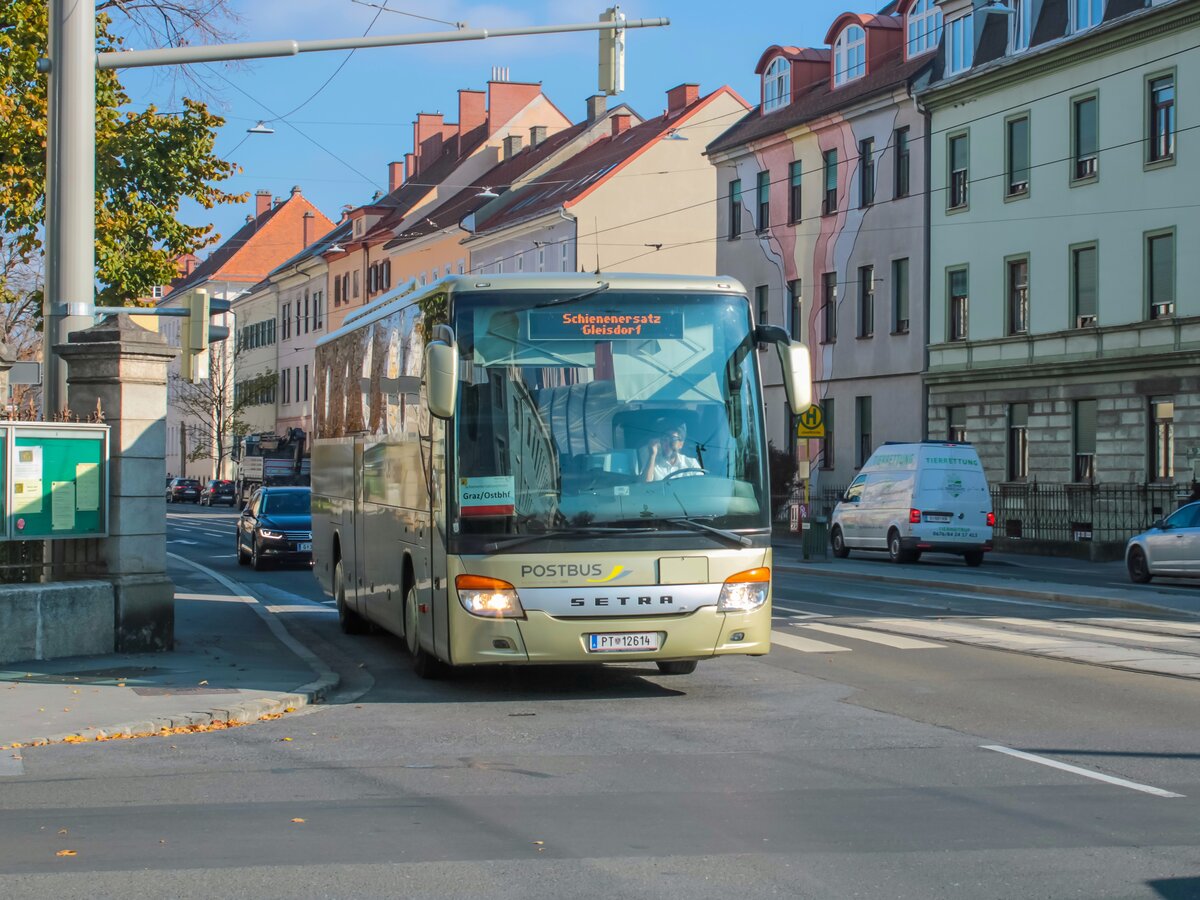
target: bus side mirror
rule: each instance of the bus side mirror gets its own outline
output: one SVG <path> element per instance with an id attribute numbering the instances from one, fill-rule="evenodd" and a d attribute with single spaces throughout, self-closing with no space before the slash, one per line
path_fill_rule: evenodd
<path id="1" fill-rule="evenodd" d="M 799 342 L 792 342 L 775 344 L 779 354 L 787 400 L 793 414 L 798 415 L 812 405 L 812 384 L 810 354 L 806 345 Z"/>
<path id="2" fill-rule="evenodd" d="M 457 346 L 436 339 L 426 346 L 426 366 L 427 400 L 430 413 L 438 418 L 448 419 L 453 417 L 456 404 L 458 384 L 459 354 Z"/>

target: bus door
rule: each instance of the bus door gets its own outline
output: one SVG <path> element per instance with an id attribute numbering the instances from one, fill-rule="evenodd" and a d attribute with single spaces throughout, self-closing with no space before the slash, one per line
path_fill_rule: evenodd
<path id="1" fill-rule="evenodd" d="M 351 529 L 353 537 L 353 566 L 350 580 L 352 604 L 355 610 L 361 612 L 364 606 L 365 591 L 364 582 L 366 565 L 365 544 L 365 527 L 363 511 L 363 471 L 364 435 L 358 434 L 353 437 L 353 488 L 351 504 Z"/>

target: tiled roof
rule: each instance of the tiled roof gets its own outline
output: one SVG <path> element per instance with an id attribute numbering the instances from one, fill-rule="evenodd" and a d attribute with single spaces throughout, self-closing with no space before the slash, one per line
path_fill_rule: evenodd
<path id="1" fill-rule="evenodd" d="M 747 115 L 709 145 L 707 149 L 710 154 L 746 144 L 769 135 L 782 132 L 792 127 L 844 108 L 876 94 L 890 91 L 903 84 L 910 84 L 924 74 L 933 61 L 934 54 L 929 52 L 897 64 L 880 66 L 863 77 L 833 89 L 829 78 L 823 78 L 799 93 L 789 105 L 764 115 L 760 107 L 751 110 Z"/>
<path id="2" fill-rule="evenodd" d="M 232 236 L 221 244 L 185 278 L 178 278 L 171 281 L 170 286 L 172 292 L 188 289 L 218 276 L 222 268 L 269 222 L 280 212 L 285 204 L 273 205 L 260 215 L 248 221 Z"/>
<path id="3" fill-rule="evenodd" d="M 352 230 L 352 222 L 347 220 L 338 224 L 326 234 L 312 242 L 299 253 L 279 265 L 268 274 L 268 279 L 294 266 L 305 259 L 323 254 L 332 245 L 348 238 Z"/>

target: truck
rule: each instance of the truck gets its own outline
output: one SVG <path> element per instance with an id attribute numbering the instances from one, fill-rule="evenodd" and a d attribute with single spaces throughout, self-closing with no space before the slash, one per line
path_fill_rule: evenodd
<path id="1" fill-rule="evenodd" d="M 308 435 L 300 428 L 291 428 L 282 436 L 269 433 L 247 435 L 242 442 L 242 452 L 237 471 L 236 491 L 238 506 L 245 506 L 253 491 L 262 486 L 308 486 L 310 482 L 310 459 L 305 453 Z"/>

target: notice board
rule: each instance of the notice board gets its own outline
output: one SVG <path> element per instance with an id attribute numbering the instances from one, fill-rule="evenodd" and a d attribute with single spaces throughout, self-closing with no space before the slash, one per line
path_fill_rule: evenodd
<path id="1" fill-rule="evenodd" d="M 107 536 L 108 523 L 108 427 L 100 425 L 33 423 L 11 423 L 5 427 L 3 455 L 0 467 L 5 477 L 3 509 L 6 537 L 13 540 L 57 539 Z"/>

